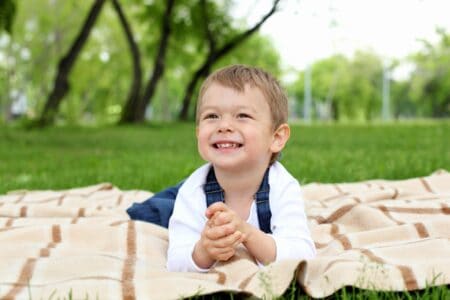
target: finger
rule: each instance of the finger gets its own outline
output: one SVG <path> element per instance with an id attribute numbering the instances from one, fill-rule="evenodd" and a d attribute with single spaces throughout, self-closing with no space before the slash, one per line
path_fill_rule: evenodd
<path id="1" fill-rule="evenodd" d="M 214 219 L 215 220 L 217 214 L 215 214 L 211 216 L 207 222 L 207 224 L 210 228 L 211 227 L 215 226 L 214 221 L 215 223 Z"/>
<path id="2" fill-rule="evenodd" d="M 239 231 L 235 231 L 239 234 L 237 234 L 237 238 L 234 242 L 232 246 L 235 249 L 237 246 L 245 241 L 245 235 Z"/>
<path id="3" fill-rule="evenodd" d="M 236 231 L 234 235 L 234 240 L 233 238 L 231 247 L 235 249 L 236 247 L 244 241 L 244 234 L 239 231 Z"/>
<path id="4" fill-rule="evenodd" d="M 205 213 L 207 217 L 210 216 L 215 215 L 213 214 L 219 211 L 225 211 L 229 209 L 226 205 L 226 204 L 220 201 L 214 203 L 207 208 Z"/>
<path id="5" fill-rule="evenodd" d="M 207 251 L 210 257 L 217 260 L 220 257 L 226 256 L 233 252 L 234 255 L 234 249 L 229 247 L 223 248 L 217 248 L 213 246 L 211 246 L 207 248 Z"/>
<path id="6" fill-rule="evenodd" d="M 205 216 L 209 219 L 211 219 L 213 217 L 214 213 L 212 210 L 206 209 L 205 212 Z"/>
<path id="7" fill-rule="evenodd" d="M 235 255 L 235 251 L 234 249 L 230 249 L 222 253 L 217 256 L 216 260 L 222 261 L 226 261 L 228 260 Z"/>
<path id="8" fill-rule="evenodd" d="M 242 236 L 242 233 L 238 231 L 234 232 L 234 233 L 219 239 L 212 241 L 212 245 L 217 248 L 233 248 L 239 244 Z"/>
<path id="9" fill-rule="evenodd" d="M 222 238 L 232 233 L 229 228 L 228 228 L 224 226 L 212 226 L 211 227 L 207 227 L 204 231 L 205 235 L 208 239 L 215 240 Z"/>
<path id="10" fill-rule="evenodd" d="M 242 233 L 240 240 L 240 243 L 244 243 L 247 239 L 247 234 Z"/>
<path id="11" fill-rule="evenodd" d="M 233 220 L 233 215 L 228 211 L 220 211 L 215 214 L 214 221 L 213 220 L 215 226 L 218 226 L 223 225 L 229 223 Z"/>

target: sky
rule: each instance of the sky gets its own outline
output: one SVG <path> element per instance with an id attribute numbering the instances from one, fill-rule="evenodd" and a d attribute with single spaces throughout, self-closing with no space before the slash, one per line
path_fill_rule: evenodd
<path id="1" fill-rule="evenodd" d="M 261 33 L 270 37 L 281 55 L 284 68 L 303 70 L 308 65 L 317 60 L 328 57 L 336 53 L 341 53 L 351 57 L 355 50 L 359 49 L 366 50 L 371 49 L 388 61 L 394 58 L 403 58 L 409 54 L 421 49 L 422 45 L 418 40 L 437 41 L 435 30 L 436 26 L 440 26 L 450 32 L 450 0 L 282 0 L 280 10 L 269 19 L 261 28 Z M 260 16 L 269 10 L 272 0 L 247 0 L 239 2 L 238 15 L 247 17 L 249 24 L 256 23 Z"/>

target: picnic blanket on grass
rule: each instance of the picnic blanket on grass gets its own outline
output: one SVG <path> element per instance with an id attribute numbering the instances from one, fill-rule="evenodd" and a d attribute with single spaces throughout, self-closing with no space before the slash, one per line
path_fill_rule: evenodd
<path id="1" fill-rule="evenodd" d="M 220 264 L 207 274 L 168 272 L 165 268 L 168 238 L 166 229 L 152 224 L 130 220 L 125 211 L 132 203 L 146 200 L 152 193 L 144 191 L 122 191 L 108 183 L 60 191 L 16 191 L 0 197 L 0 299 L 53 299 L 69 297 L 76 299 L 174 299 L 223 291 L 266 297 L 282 295 L 294 277 L 311 297 L 322 297 L 330 295 L 344 286 L 381 290 L 417 290 L 432 285 L 450 284 L 450 172 L 438 171 L 429 176 L 398 181 L 376 180 L 353 183 L 329 184 L 308 184 L 303 187 L 306 208 L 311 231 L 319 253 L 315 259 L 304 261 L 291 260 L 274 263 L 260 269 L 243 249 L 226 264 Z"/>

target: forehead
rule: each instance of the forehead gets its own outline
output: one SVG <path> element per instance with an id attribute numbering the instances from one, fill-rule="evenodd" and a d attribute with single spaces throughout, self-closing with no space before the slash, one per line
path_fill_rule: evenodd
<path id="1" fill-rule="evenodd" d="M 245 85 L 243 90 L 240 91 L 232 87 L 225 86 L 219 83 L 212 83 L 204 92 L 200 101 L 200 108 L 214 104 L 214 103 L 226 105 L 227 104 L 231 105 L 231 104 L 243 106 L 253 106 L 258 107 L 263 106 L 267 106 L 268 102 L 264 94 L 258 87 L 247 84 Z"/>

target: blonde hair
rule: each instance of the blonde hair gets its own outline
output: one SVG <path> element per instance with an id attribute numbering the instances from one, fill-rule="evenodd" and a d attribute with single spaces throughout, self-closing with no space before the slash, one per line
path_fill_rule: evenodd
<path id="1" fill-rule="evenodd" d="M 225 67 L 217 70 L 208 76 L 201 86 L 197 103 L 196 112 L 196 122 L 199 123 L 199 113 L 203 98 L 206 91 L 213 83 L 217 83 L 225 87 L 231 88 L 239 92 L 244 92 L 246 85 L 258 88 L 263 94 L 270 108 L 272 123 L 272 128 L 274 131 L 282 124 L 287 123 L 288 113 L 288 103 L 286 95 L 278 81 L 271 75 L 267 72 L 261 69 L 256 67 L 238 64 Z M 278 157 L 278 153 L 275 153 L 270 161 L 271 165 Z"/>

